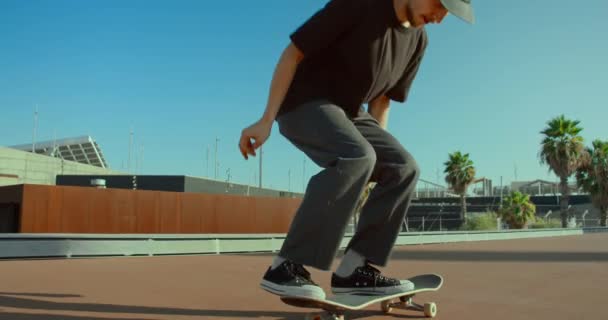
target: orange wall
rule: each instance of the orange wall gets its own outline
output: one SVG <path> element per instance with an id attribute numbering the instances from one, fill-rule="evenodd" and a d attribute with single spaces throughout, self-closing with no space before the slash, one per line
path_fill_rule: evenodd
<path id="1" fill-rule="evenodd" d="M 301 199 L 297 198 L 274 198 L 192 193 L 115 189 L 99 189 L 88 187 L 32 185 L 23 185 L 20 233 L 286 233 Z"/>

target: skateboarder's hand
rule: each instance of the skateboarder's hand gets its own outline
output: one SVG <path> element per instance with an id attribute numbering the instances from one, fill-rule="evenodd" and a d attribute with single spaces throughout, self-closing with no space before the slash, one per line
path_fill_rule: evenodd
<path id="1" fill-rule="evenodd" d="M 248 155 L 256 156 L 255 150 L 262 146 L 262 145 L 269 137 L 272 126 L 272 122 L 268 123 L 261 120 L 244 129 L 242 132 L 239 144 L 239 146 L 241 153 L 245 159 L 248 159 Z"/>

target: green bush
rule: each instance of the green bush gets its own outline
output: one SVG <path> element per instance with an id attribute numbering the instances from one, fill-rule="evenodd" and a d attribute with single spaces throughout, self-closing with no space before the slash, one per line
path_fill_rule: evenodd
<path id="1" fill-rule="evenodd" d="M 460 230 L 465 231 L 488 230 L 497 230 L 497 214 L 494 212 L 488 212 L 483 214 L 475 214 L 477 215 L 470 214 L 470 216 L 465 223 L 461 226 Z"/>
<path id="2" fill-rule="evenodd" d="M 518 191 L 513 191 L 502 201 L 502 207 L 498 210 L 497 214 L 504 222 L 508 224 L 510 229 L 522 229 L 527 227 L 531 222 L 535 221 L 536 206 L 530 201 L 530 195 L 522 193 Z"/>
<path id="3" fill-rule="evenodd" d="M 559 219 L 550 219 L 546 221 L 544 219 L 540 218 L 537 217 L 535 221 L 532 223 L 530 223 L 528 227 L 532 229 L 554 228 L 560 228 L 562 227 L 561 220 Z"/>

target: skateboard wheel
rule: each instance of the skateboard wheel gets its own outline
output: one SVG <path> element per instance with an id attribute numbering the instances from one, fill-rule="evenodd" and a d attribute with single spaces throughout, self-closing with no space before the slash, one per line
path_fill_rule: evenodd
<path id="1" fill-rule="evenodd" d="M 391 308 L 392 301 L 390 300 L 386 300 L 381 302 L 381 309 L 383 312 L 388 314 L 389 313 L 392 311 L 392 306 Z"/>
<path id="2" fill-rule="evenodd" d="M 425 303 L 424 306 L 424 312 L 425 316 L 432 318 L 434 318 L 435 317 L 437 312 L 437 308 L 435 303 L 431 302 L 432 303 Z"/>
<path id="3" fill-rule="evenodd" d="M 308 314 L 307 316 L 306 314 L 305 320 L 322 320 L 321 315 L 315 314 Z"/>

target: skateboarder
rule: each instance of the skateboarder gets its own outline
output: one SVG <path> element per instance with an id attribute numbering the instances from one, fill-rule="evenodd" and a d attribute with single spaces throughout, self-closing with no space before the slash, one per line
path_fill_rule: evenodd
<path id="1" fill-rule="evenodd" d="M 332 274 L 331 285 L 333 293 L 354 293 L 389 294 L 413 288 L 413 284 L 384 276 L 375 266 L 386 265 L 408 208 L 419 174 L 419 167 L 408 151 L 386 130 L 390 100 L 405 102 L 428 45 L 424 26 L 429 23 L 440 23 L 449 12 L 472 24 L 474 18 L 470 0 L 331 0 L 290 35 L 291 42 L 280 57 L 272 80 L 267 106 L 261 119 L 243 130 L 239 145 L 245 160 L 268 139 L 273 122 L 277 121 L 280 133 L 323 169 L 309 181 L 303 200 L 297 211 L 281 250 L 263 277 L 261 287 L 277 295 L 296 295 L 324 299 L 326 294 L 312 279 L 305 266 L 328 271 L 338 250 L 348 222 L 360 197 L 369 181 L 377 182 L 362 210 L 356 231 L 337 270 Z"/>

